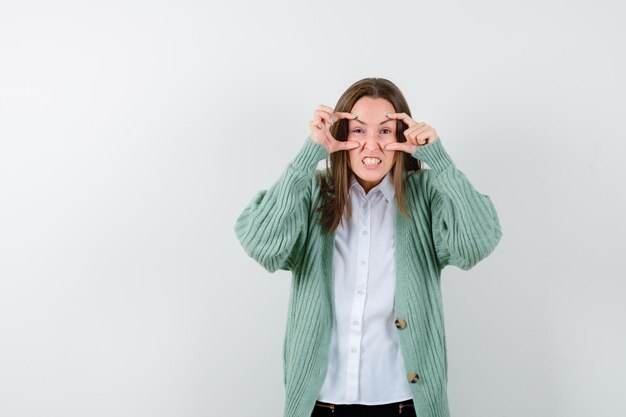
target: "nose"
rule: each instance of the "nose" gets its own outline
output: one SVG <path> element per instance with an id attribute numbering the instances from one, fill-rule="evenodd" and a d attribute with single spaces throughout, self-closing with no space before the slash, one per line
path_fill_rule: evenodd
<path id="1" fill-rule="evenodd" d="M 365 143 L 365 149 L 368 150 L 375 150 L 379 148 L 380 144 L 378 143 L 378 139 L 376 135 L 373 133 L 371 133 L 366 136 Z"/>

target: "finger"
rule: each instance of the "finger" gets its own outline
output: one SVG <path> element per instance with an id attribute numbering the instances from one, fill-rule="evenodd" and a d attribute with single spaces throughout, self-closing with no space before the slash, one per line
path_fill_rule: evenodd
<path id="1" fill-rule="evenodd" d="M 390 151 L 400 151 L 405 152 L 410 154 L 413 153 L 417 146 L 409 142 L 395 142 L 388 144 L 385 146 L 385 150 Z"/>
<path id="2" fill-rule="evenodd" d="M 326 106 L 322 104 L 316 107 L 318 108 L 315 110 L 319 110 L 324 111 L 329 114 L 332 114 L 335 110 L 331 107 Z"/>
<path id="3" fill-rule="evenodd" d="M 420 126 L 418 125 L 417 125 L 412 128 L 406 130 L 404 133 L 407 138 L 409 137 L 413 139 L 414 140 L 418 135 L 433 129 L 429 126 L 424 124 Z"/>
<path id="4" fill-rule="evenodd" d="M 437 135 L 434 129 L 430 129 L 423 132 L 420 132 L 416 137 L 417 142 L 421 145 L 430 143 L 434 141 L 436 139 Z"/>
<path id="5" fill-rule="evenodd" d="M 390 113 L 386 114 L 387 117 L 391 119 L 401 120 L 402 121 L 410 127 L 412 127 L 418 123 L 405 113 L 404 112 L 402 113 Z"/>
<path id="6" fill-rule="evenodd" d="M 349 150 L 358 148 L 360 146 L 359 142 L 353 141 L 346 141 L 344 142 L 338 142 L 338 149 L 341 150 Z"/>
<path id="7" fill-rule="evenodd" d="M 419 135 L 420 139 L 419 144 L 425 144 L 422 139 L 426 138 L 434 139 L 436 136 L 436 131 L 430 126 L 424 123 L 411 129 L 407 129 L 404 133 L 407 138 L 408 139 L 416 143 L 417 139 L 416 139 Z M 426 134 L 426 136 L 423 135 Z"/>
<path id="8" fill-rule="evenodd" d="M 403 133 L 407 140 L 410 140 L 414 142 L 414 139 L 416 135 L 423 127 L 423 125 L 415 125 L 405 130 Z"/>
<path id="9" fill-rule="evenodd" d="M 429 126 L 422 122 L 418 122 L 415 125 L 410 127 L 403 132 L 406 134 L 414 134 L 414 132 L 425 127 L 429 127 Z"/>
<path id="10" fill-rule="evenodd" d="M 324 123 L 322 119 L 318 117 L 315 117 L 314 119 L 309 122 L 309 124 L 311 128 L 315 127 L 315 128 L 320 130 L 324 128 Z"/>
<path id="11" fill-rule="evenodd" d="M 356 114 L 347 112 L 336 112 L 332 114 L 333 120 L 334 121 L 341 119 L 347 119 L 352 120 L 357 118 L 358 117 Z"/>
<path id="12" fill-rule="evenodd" d="M 314 111 L 314 115 L 318 117 L 326 122 L 326 124 L 331 125 L 331 119 L 330 121 L 331 114 L 328 113 L 324 111 L 319 110 L 315 110 L 317 111 Z"/>

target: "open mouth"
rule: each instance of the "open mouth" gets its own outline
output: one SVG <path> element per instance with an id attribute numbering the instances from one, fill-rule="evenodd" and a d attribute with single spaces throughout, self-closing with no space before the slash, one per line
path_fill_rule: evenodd
<path id="1" fill-rule="evenodd" d="M 367 166 L 374 166 L 378 165 L 382 162 L 381 159 L 374 157 L 367 157 L 362 159 L 362 163 Z"/>

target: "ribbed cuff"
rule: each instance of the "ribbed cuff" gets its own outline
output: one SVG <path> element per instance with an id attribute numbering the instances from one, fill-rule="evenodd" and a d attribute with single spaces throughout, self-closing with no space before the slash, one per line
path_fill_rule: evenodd
<path id="1" fill-rule="evenodd" d="M 455 165 L 452 160 L 445 150 L 439 137 L 435 140 L 425 145 L 418 146 L 416 150 L 411 155 L 416 159 L 423 160 L 437 173 L 444 171 L 447 167 Z"/>
<path id="2" fill-rule="evenodd" d="M 307 137 L 305 143 L 291 163 L 295 167 L 305 170 L 314 170 L 319 162 L 320 161 L 328 156 L 328 151 L 324 146 L 315 142 L 309 137 Z"/>

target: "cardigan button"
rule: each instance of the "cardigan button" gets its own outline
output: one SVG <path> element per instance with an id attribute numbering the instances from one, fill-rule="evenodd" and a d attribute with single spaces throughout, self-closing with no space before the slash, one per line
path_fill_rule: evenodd
<path id="1" fill-rule="evenodd" d="M 404 320 L 400 319 L 396 319 L 395 322 L 395 326 L 399 329 L 405 329 L 406 327 L 406 322 Z"/>
<path id="2" fill-rule="evenodd" d="M 408 375 L 408 380 L 410 383 L 414 383 L 418 382 L 419 378 L 419 376 L 414 372 L 410 372 Z"/>

